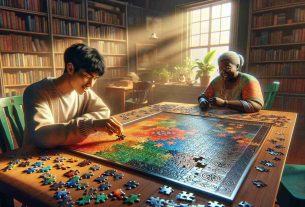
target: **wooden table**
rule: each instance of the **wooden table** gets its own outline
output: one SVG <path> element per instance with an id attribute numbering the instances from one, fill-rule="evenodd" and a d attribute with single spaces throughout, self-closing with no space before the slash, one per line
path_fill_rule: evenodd
<path id="1" fill-rule="evenodd" d="M 131 86 L 121 86 L 109 85 L 105 87 L 106 94 L 109 94 L 110 96 L 114 95 L 115 96 L 117 95 L 119 99 L 120 107 L 121 112 L 125 112 L 126 108 L 126 104 L 125 103 L 126 99 L 126 95 L 132 91 L 133 87 Z"/>
<path id="2" fill-rule="evenodd" d="M 274 205 L 282 173 L 292 136 L 297 115 L 295 113 L 271 111 L 262 111 L 256 116 L 242 115 L 227 115 L 219 117 L 242 120 L 253 121 L 261 120 L 264 115 L 268 115 L 271 119 L 264 122 L 274 123 L 267 136 L 257 157 L 247 175 L 232 204 L 225 202 L 225 206 L 237 207 L 239 202 L 246 201 L 257 207 L 270 207 Z M 32 163 L 38 161 L 39 155 L 47 155 L 51 156 L 51 160 L 45 161 L 45 165 L 54 166 L 54 158 L 61 156 L 67 159 L 73 158 L 79 160 L 73 164 L 66 161 L 64 163 L 70 166 L 71 169 L 80 171 L 79 175 L 89 171 L 89 167 L 95 164 L 101 165 L 101 169 L 94 172 L 94 176 L 89 179 L 80 180 L 89 182 L 91 187 L 96 187 L 100 185 L 92 180 L 108 169 L 115 169 L 125 175 L 123 179 L 115 182 L 110 177 L 108 180 L 113 186 L 108 191 L 99 191 L 99 193 L 103 192 L 108 193 L 117 188 L 122 188 L 128 195 L 132 193 L 141 193 L 140 202 L 131 206 L 148 206 L 145 201 L 152 196 L 176 200 L 176 195 L 183 190 L 192 191 L 184 187 L 159 180 L 150 176 L 117 166 L 111 165 L 94 158 L 81 155 L 61 149 L 49 151 L 47 150 L 43 151 L 33 148 L 18 150 L 5 154 L 0 157 L 0 169 L 5 168 L 14 155 L 17 158 L 22 158 L 26 152 L 31 155 L 30 162 Z M 26 174 L 21 172 L 26 168 L 22 167 L 15 167 L 15 169 L 5 172 L 1 169 L 0 176 L 0 190 L 16 198 L 29 206 L 57 206 L 57 202 L 54 197 L 55 192 L 49 190 L 50 185 L 42 185 L 40 177 L 41 173 Z M 267 160 L 272 157 L 265 151 L 270 147 L 275 146 L 269 141 L 280 137 L 285 139 L 281 142 L 286 147 L 279 150 L 285 154 L 281 157 L 281 161 L 276 162 L 277 166 L 273 168 L 267 173 L 258 172 L 255 168 L 261 160 Z M 57 181 L 61 180 L 66 182 L 69 179 L 62 175 L 70 169 L 62 170 L 53 168 L 50 172 L 56 176 Z M 165 184 L 172 186 L 175 191 L 169 196 L 158 193 L 160 186 Z M 196 196 L 196 204 L 206 204 L 208 200 L 215 200 L 215 198 L 210 198 L 204 194 L 195 192 Z M 129 180 L 137 180 L 140 184 L 138 187 L 130 190 L 125 190 L 122 186 Z M 120 206 L 129 206 L 124 204 L 122 200 L 110 201 L 108 199 L 104 205 L 113 207 Z M 262 188 L 257 188 L 251 183 L 255 179 L 259 179 L 264 181 L 269 186 Z M 69 189 L 72 197 L 74 201 L 82 195 L 83 190 Z M 91 165 L 83 167 L 76 166 L 78 163 L 86 158 L 93 162 Z M 274 120 L 282 115 L 290 120 L 283 123 Z M 117 120 L 124 122 L 124 115 L 116 115 Z M 89 206 L 97 206 L 94 198 Z M 182 106 L 195 106 L 190 104 Z M 61 153 L 57 156 L 55 153 Z"/>

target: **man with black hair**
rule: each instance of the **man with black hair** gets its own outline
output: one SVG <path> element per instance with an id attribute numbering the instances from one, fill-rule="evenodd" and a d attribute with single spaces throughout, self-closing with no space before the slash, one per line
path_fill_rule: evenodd
<path id="1" fill-rule="evenodd" d="M 122 127 L 120 123 L 112 117 L 110 117 L 110 110 L 103 102 L 91 89 L 97 79 L 103 75 L 105 68 L 104 59 L 95 48 L 91 48 L 84 44 L 75 44 L 66 49 L 64 55 L 65 69 L 63 74 L 57 78 L 46 78 L 27 87 L 24 93 L 24 106 L 25 124 L 24 145 L 32 144 L 41 147 L 49 148 L 64 145 L 74 144 L 80 142 L 96 131 L 103 131 L 112 134 L 122 135 Z"/>

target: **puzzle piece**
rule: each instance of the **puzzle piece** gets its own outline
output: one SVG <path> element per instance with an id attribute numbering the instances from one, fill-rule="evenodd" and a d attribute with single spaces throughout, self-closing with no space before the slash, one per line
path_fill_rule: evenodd
<path id="1" fill-rule="evenodd" d="M 39 178 L 43 178 L 44 179 L 52 177 L 52 174 L 51 174 L 47 172 L 45 173 L 43 173 L 43 174 L 39 176 Z M 55 176 L 54 175 L 54 177 L 55 177 Z"/>
<path id="2" fill-rule="evenodd" d="M 80 177 L 83 179 L 90 179 L 94 174 L 91 172 L 89 172 L 84 174 Z"/>
<path id="3" fill-rule="evenodd" d="M 123 178 L 124 176 L 124 174 L 120 173 L 116 173 L 113 175 L 114 179 L 114 180 L 118 180 Z"/>
<path id="4" fill-rule="evenodd" d="M 112 169 L 108 170 L 106 170 L 103 174 L 103 175 L 108 176 L 114 176 L 116 174 L 116 170 Z"/>
<path id="5" fill-rule="evenodd" d="M 275 151 L 273 149 L 269 148 L 268 147 L 267 151 L 270 155 L 279 156 L 285 155 L 281 152 Z"/>
<path id="6" fill-rule="evenodd" d="M 101 194 L 96 195 L 96 203 L 95 201 L 96 204 L 103 203 L 108 199 L 108 196 L 103 193 Z"/>
<path id="7" fill-rule="evenodd" d="M 79 205 L 83 205 L 90 204 L 92 198 L 93 197 L 89 195 L 86 195 L 82 196 L 82 197 L 78 199 L 77 204 Z"/>
<path id="8" fill-rule="evenodd" d="M 65 185 L 65 183 L 61 181 L 57 183 L 56 182 L 51 185 L 50 188 L 51 192 L 53 190 L 57 191 L 59 189 L 64 187 Z"/>
<path id="9" fill-rule="evenodd" d="M 31 167 L 23 171 L 24 172 L 28 174 L 30 174 L 37 171 L 37 168 L 35 167 Z"/>
<path id="10" fill-rule="evenodd" d="M 70 194 L 70 191 L 65 190 L 67 189 L 62 189 L 64 190 L 58 191 L 56 192 L 54 198 L 55 196 L 56 200 L 63 199 L 68 197 L 68 194 Z"/>
<path id="11" fill-rule="evenodd" d="M 54 166 L 55 168 L 59 170 L 59 169 L 63 170 L 67 170 L 65 169 L 69 168 L 71 167 L 63 163 L 56 163 Z"/>
<path id="12" fill-rule="evenodd" d="M 279 161 L 282 159 L 277 157 L 276 157 L 272 160 Z"/>
<path id="13" fill-rule="evenodd" d="M 135 188 L 140 184 L 136 181 L 132 180 L 131 180 L 124 184 L 124 185 L 126 188 L 128 190 Z"/>
<path id="14" fill-rule="evenodd" d="M 191 202 L 195 202 L 195 197 L 193 193 L 189 193 L 185 191 L 182 191 L 182 192 L 178 194 L 176 198 L 179 200 L 182 200 Z"/>
<path id="15" fill-rule="evenodd" d="M 35 163 L 31 165 L 34 167 L 40 167 L 45 164 L 44 163 L 43 161 L 38 161 L 40 162 L 35 162 Z"/>
<path id="16" fill-rule="evenodd" d="M 7 164 L 12 165 L 16 165 L 20 163 L 21 161 L 21 159 L 16 159 L 12 160 Z"/>
<path id="17" fill-rule="evenodd" d="M 30 165 L 30 161 L 24 161 L 22 162 L 17 166 L 22 167 L 26 167 Z"/>
<path id="18" fill-rule="evenodd" d="M 171 189 L 173 188 L 165 185 L 161 187 L 160 188 L 159 193 L 163 193 L 164 194 L 169 195 L 175 190 Z"/>
<path id="19" fill-rule="evenodd" d="M 100 170 L 101 166 L 99 165 L 94 165 L 90 167 L 90 170 L 95 171 Z"/>
<path id="20" fill-rule="evenodd" d="M 123 140 L 127 137 L 126 136 L 122 134 L 123 135 L 116 135 L 117 139 L 115 140 Z"/>
<path id="21" fill-rule="evenodd" d="M 151 206 L 156 207 L 163 207 L 166 202 L 164 199 L 160 199 L 159 197 L 155 197 L 151 196 L 146 202 Z"/>
<path id="22" fill-rule="evenodd" d="M 119 200 L 124 198 L 125 194 L 126 193 L 121 190 L 123 189 L 116 189 L 116 190 L 111 192 L 109 195 L 111 197 L 113 198 L 111 199 L 119 199 Z"/>
<path id="23" fill-rule="evenodd" d="M 58 207 L 73 207 L 75 203 L 76 202 L 73 202 L 71 197 L 68 196 L 67 198 L 61 199 L 60 200 L 58 203 Z"/>
<path id="24" fill-rule="evenodd" d="M 263 182 L 264 181 L 258 180 L 254 180 L 252 181 L 254 185 L 258 188 L 265 187 L 268 185 Z"/>
<path id="25" fill-rule="evenodd" d="M 66 161 L 72 163 L 78 162 L 78 159 L 72 158 L 70 158 Z"/>
<path id="26" fill-rule="evenodd" d="M 84 193 L 84 195 L 89 195 L 93 198 L 96 197 L 97 188 L 92 188 L 94 187 L 87 189 L 86 189 Z"/>
<path id="27" fill-rule="evenodd" d="M 46 166 L 40 169 L 39 170 L 38 172 L 47 172 L 51 170 L 53 168 L 50 166 Z"/>
<path id="28" fill-rule="evenodd" d="M 63 157 L 58 157 L 54 159 L 55 164 L 56 163 L 60 163 L 63 162 L 65 162 L 63 161 L 67 159 Z"/>
<path id="29" fill-rule="evenodd" d="M 66 177 L 70 177 L 69 178 L 74 176 L 80 173 L 79 172 L 78 170 L 69 170 L 68 172 L 64 173 L 65 178 Z"/>
<path id="30" fill-rule="evenodd" d="M 255 169 L 261 172 L 269 172 L 270 170 L 262 166 L 258 166 L 254 167 L 257 168 Z"/>
<path id="31" fill-rule="evenodd" d="M 80 182 L 82 183 L 78 183 L 77 188 L 77 190 L 85 190 L 89 185 L 89 183 L 87 182 Z"/>
<path id="32" fill-rule="evenodd" d="M 275 166 L 274 162 L 271 162 L 266 160 L 262 160 L 261 162 L 260 160 L 260 164 L 262 164 L 268 167 L 275 167 Z"/>
<path id="33" fill-rule="evenodd" d="M 48 185 L 52 184 L 56 182 L 56 180 L 55 176 L 50 176 L 52 177 L 45 178 L 43 179 L 43 183 L 44 185 Z"/>
<path id="34" fill-rule="evenodd" d="M 98 188 L 100 188 L 98 189 L 102 191 L 107 190 L 112 186 L 109 182 L 106 182 L 101 184 L 100 185 Z"/>
<path id="35" fill-rule="evenodd" d="M 48 156 L 41 156 L 40 155 L 39 160 L 46 161 L 52 159 Z"/>
<path id="36" fill-rule="evenodd" d="M 276 145 L 275 148 L 277 149 L 281 149 L 286 148 L 282 145 Z"/>
<path id="37" fill-rule="evenodd" d="M 13 169 L 13 167 L 14 169 L 16 165 L 10 164 L 1 170 L 5 171 L 3 172 L 6 172 Z"/>
<path id="38" fill-rule="evenodd" d="M 90 165 L 92 162 L 89 160 L 84 160 L 78 164 L 78 166 L 83 167 Z"/>
<path id="39" fill-rule="evenodd" d="M 207 207 L 223 207 L 225 206 L 217 201 L 208 201 L 208 203 Z"/>
<path id="40" fill-rule="evenodd" d="M 238 205 L 238 207 L 253 207 L 251 204 L 245 201 L 241 201 Z"/>
<path id="41" fill-rule="evenodd" d="M 102 175 L 98 177 L 93 181 L 96 181 L 100 183 L 105 182 L 107 179 L 107 177 L 103 175 Z"/>
<path id="42" fill-rule="evenodd" d="M 134 204 L 135 202 L 139 202 L 140 201 L 139 196 L 140 198 L 141 194 L 131 194 L 131 195 L 124 197 L 124 203 L 130 204 Z"/>

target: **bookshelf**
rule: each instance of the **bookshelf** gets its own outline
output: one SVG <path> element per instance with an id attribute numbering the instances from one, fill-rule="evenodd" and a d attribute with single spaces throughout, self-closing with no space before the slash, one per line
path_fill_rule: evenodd
<path id="1" fill-rule="evenodd" d="M 123 76 L 127 73 L 128 68 L 127 33 L 126 19 L 127 13 L 127 4 L 112 0 L 101 0 L 97 1 L 89 0 L 72 0 L 68 1 L 64 0 L 21 0 L 17 1 L 13 0 L 0 0 L 0 82 L 1 88 L 0 93 L 1 97 L 22 94 L 25 88 L 30 84 L 49 76 L 59 76 L 63 73 L 64 67 L 63 54 L 66 48 L 72 44 L 77 43 L 84 43 L 96 48 L 104 55 L 107 67 L 104 79 L 109 80 Z"/>
<path id="2" fill-rule="evenodd" d="M 274 110 L 292 111 L 298 113 L 299 126 L 305 126 L 305 72 L 304 68 L 305 60 L 305 0 L 284 0 L 276 1 L 252 0 L 250 17 L 248 53 L 248 63 L 247 72 L 256 76 L 259 80 L 263 87 L 275 81 L 280 81 L 280 86 L 279 93 L 273 107 Z"/>

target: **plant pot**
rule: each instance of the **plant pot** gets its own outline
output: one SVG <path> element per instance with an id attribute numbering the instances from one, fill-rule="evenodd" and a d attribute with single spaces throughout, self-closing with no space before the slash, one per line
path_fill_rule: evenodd
<path id="1" fill-rule="evenodd" d="M 208 87 L 208 85 L 209 85 L 211 80 L 211 76 L 209 75 L 204 75 L 200 77 L 200 85 L 204 87 Z"/>

